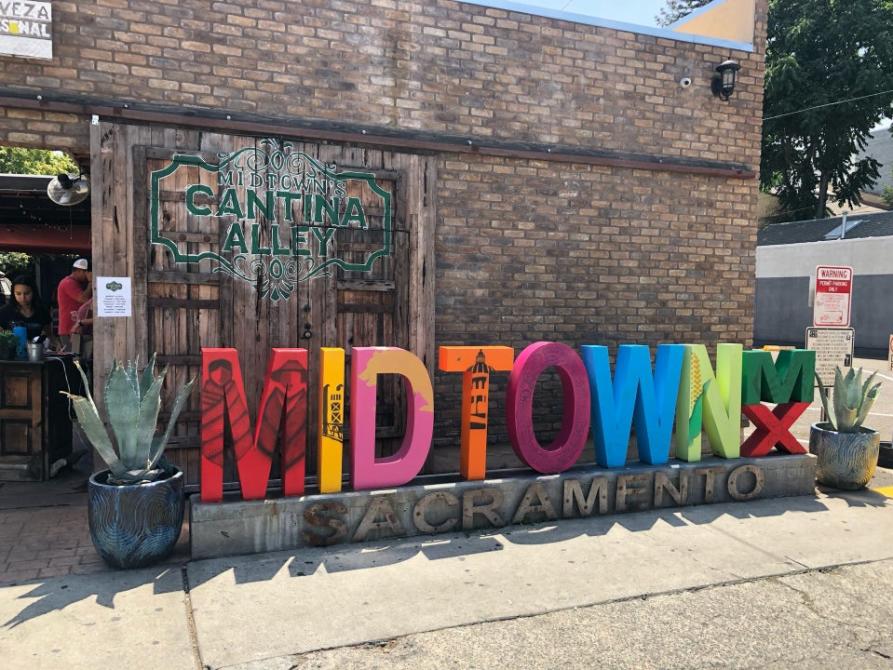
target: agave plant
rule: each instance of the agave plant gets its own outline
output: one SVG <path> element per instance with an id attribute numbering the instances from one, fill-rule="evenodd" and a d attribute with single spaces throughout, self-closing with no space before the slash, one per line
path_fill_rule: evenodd
<path id="1" fill-rule="evenodd" d="M 828 402 L 828 391 L 816 374 L 820 390 L 820 395 L 825 413 L 834 430 L 843 433 L 854 433 L 858 432 L 878 395 L 881 383 L 872 384 L 877 372 L 872 373 L 863 384 L 862 379 L 862 367 L 857 373 L 851 368 L 844 378 L 839 366 L 835 372 L 835 379 L 832 396 L 834 413 L 829 411 Z"/>
<path id="2" fill-rule="evenodd" d="M 160 374 L 155 375 L 155 354 L 142 371 L 138 372 L 138 362 L 128 362 L 126 366 L 116 360 L 107 377 L 104 390 L 105 407 L 114 436 L 115 447 L 101 419 L 89 389 L 89 383 L 83 369 L 76 363 L 84 383 L 86 397 L 62 392 L 71 399 L 80 425 L 89 441 L 106 463 L 111 473 L 108 480 L 109 484 L 128 485 L 154 481 L 164 473 L 159 463 L 178 417 L 191 393 L 195 377 L 178 390 L 164 434 L 156 435 L 156 428 L 161 405 L 161 391 L 167 371 L 166 367 Z"/>

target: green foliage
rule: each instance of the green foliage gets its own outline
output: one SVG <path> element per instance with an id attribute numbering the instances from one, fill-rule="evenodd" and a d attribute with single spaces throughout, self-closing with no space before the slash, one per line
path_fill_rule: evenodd
<path id="1" fill-rule="evenodd" d="M 761 168 L 761 187 L 776 193 L 788 218 L 823 218 L 828 212 L 828 199 L 833 197 L 839 206 L 861 204 L 861 193 L 877 183 L 879 163 L 869 156 L 856 160 L 855 155 L 865 147 L 872 128 L 891 113 L 892 93 L 873 95 L 893 88 L 893 3 L 889 0 L 770 0 L 768 25 L 763 136 Z M 864 96 L 872 97 L 834 105 L 828 104 Z"/>
<path id="2" fill-rule="evenodd" d="M 79 168 L 72 158 L 63 152 L 38 149 L 30 149 L 14 147 L 0 147 L 0 173 L 39 175 L 56 175 L 62 172 L 78 174 Z"/>
<path id="3" fill-rule="evenodd" d="M 105 407 L 114 437 L 114 445 L 105 427 L 90 393 L 88 379 L 76 361 L 84 383 L 86 396 L 67 394 L 71 399 L 80 425 L 90 442 L 108 466 L 111 472 L 108 483 L 126 485 L 153 481 L 164 473 L 158 465 L 178 417 L 191 393 L 195 378 L 183 386 L 177 392 L 165 432 L 161 435 L 155 435 L 161 403 L 161 391 L 167 370 L 155 375 L 155 354 L 142 371 L 138 372 L 138 362 L 128 362 L 126 366 L 116 361 L 107 377 L 104 392 Z"/>
<path id="4" fill-rule="evenodd" d="M 30 255 L 26 253 L 14 252 L 0 252 L 0 270 L 4 273 L 11 279 L 20 274 L 28 274 L 32 260 Z"/>
<path id="5" fill-rule="evenodd" d="M 656 19 L 659 26 L 668 26 L 691 13 L 695 10 L 711 2 L 711 0 L 667 0 L 667 6 L 661 10 Z"/>
<path id="6" fill-rule="evenodd" d="M 857 373 L 851 368 L 844 378 L 839 367 L 835 370 L 835 380 L 832 396 L 834 413 L 829 412 L 828 401 L 828 391 L 816 374 L 820 389 L 820 395 L 825 413 L 834 430 L 843 433 L 851 433 L 858 432 L 878 395 L 881 383 L 870 385 L 877 373 L 872 373 L 866 381 L 862 383 L 862 367 Z"/>
<path id="7" fill-rule="evenodd" d="M 882 194 L 882 198 L 885 204 L 891 209 L 893 209 L 893 187 L 884 187 Z"/>

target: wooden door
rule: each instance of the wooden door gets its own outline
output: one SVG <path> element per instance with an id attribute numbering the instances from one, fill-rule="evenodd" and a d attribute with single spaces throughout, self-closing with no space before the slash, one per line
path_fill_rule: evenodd
<path id="1" fill-rule="evenodd" d="M 433 161 L 426 157 L 268 138 L 152 129 L 102 124 L 94 134 L 101 155 L 99 185 L 106 197 L 96 199 L 101 227 L 107 234 L 120 227 L 120 210 L 127 211 L 127 197 L 133 202 L 131 244 L 100 243 L 93 251 L 97 274 L 115 274 L 103 268 L 118 267 L 135 278 L 134 321 L 144 314 L 144 325 L 97 329 L 96 370 L 105 368 L 112 352 L 158 354 L 158 362 L 170 367 L 166 392 L 199 373 L 201 347 L 237 347 L 251 413 L 255 416 L 271 347 L 305 347 L 310 353 L 308 476 L 315 473 L 315 430 L 318 353 L 321 346 L 343 346 L 349 354 L 353 346 L 398 346 L 412 350 L 433 366 Z M 197 392 L 181 416 L 167 456 L 185 471 L 189 485 L 198 483 L 199 401 Z M 403 432 L 401 385 L 387 378 L 380 395 L 379 432 L 383 453 Z M 299 199 L 283 196 L 267 201 L 268 185 L 275 184 L 277 194 L 296 185 L 296 174 L 317 196 L 308 211 Z M 130 158 L 131 191 L 116 178 L 115 169 Z M 227 480 L 236 480 L 232 464 L 228 464 Z"/>

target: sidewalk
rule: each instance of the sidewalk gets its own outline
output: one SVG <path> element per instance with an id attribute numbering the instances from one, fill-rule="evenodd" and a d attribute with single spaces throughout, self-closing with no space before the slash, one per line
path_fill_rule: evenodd
<path id="1" fill-rule="evenodd" d="M 46 482 L 0 482 L 0 587 L 15 582 L 75 574 L 90 574 L 104 572 L 109 570 L 94 549 L 89 532 L 86 485 L 87 474 L 79 470 L 64 469 L 57 477 Z M 188 522 L 184 522 L 184 530 L 169 562 L 179 564 L 188 560 L 189 550 Z"/>
<path id="2" fill-rule="evenodd" d="M 95 551 L 90 540 L 87 515 L 86 474 L 66 469 L 61 475 L 47 482 L 0 482 L 0 585 L 23 580 L 100 572 L 107 569 Z"/>
<path id="3" fill-rule="evenodd" d="M 6 669 L 125 667 L 131 669 L 346 667 L 418 667 L 569 666 L 686 667 L 772 665 L 762 646 L 777 652 L 778 668 L 814 657 L 819 641 L 843 653 L 865 654 L 865 662 L 842 661 L 844 668 L 891 662 L 893 639 L 893 501 L 874 491 L 667 510 L 508 529 L 501 533 L 441 536 L 421 542 L 382 543 L 203 561 L 139 571 L 64 576 L 0 588 L 0 648 Z"/>
<path id="4" fill-rule="evenodd" d="M 384 642 L 274 659 L 238 666 L 238 670 L 291 670 L 295 668 L 322 670 L 386 667 L 395 670 L 439 670 L 446 668 L 762 668 L 781 670 L 889 669 L 893 664 L 893 634 L 889 594 L 893 588 L 893 560 L 758 580 L 679 593 L 634 599 L 543 615 L 442 630 Z"/>

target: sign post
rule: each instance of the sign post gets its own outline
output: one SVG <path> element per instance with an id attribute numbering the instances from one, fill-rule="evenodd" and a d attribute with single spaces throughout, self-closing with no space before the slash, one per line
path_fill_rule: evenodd
<path id="1" fill-rule="evenodd" d="M 845 328 L 850 326 L 851 316 L 853 277 L 853 268 L 848 266 L 817 266 L 816 271 L 816 283 L 813 318 L 813 326 L 818 327 Z"/>

